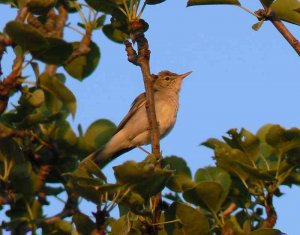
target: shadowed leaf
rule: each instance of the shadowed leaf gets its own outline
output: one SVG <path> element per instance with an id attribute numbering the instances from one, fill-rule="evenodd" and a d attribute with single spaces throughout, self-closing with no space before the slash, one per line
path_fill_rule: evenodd
<path id="1" fill-rule="evenodd" d="M 207 5 L 222 4 L 239 5 L 241 5 L 239 1 L 237 0 L 189 0 L 187 4 L 187 6 L 202 5 Z"/>
<path id="2" fill-rule="evenodd" d="M 90 50 L 86 55 L 82 55 L 77 57 L 67 64 L 64 65 L 64 69 L 66 70 L 69 75 L 81 81 L 85 78 L 92 74 L 98 65 L 99 64 L 100 56 L 101 56 L 99 47 L 93 41 L 90 45 Z M 72 43 L 74 49 L 78 46 L 79 46 L 79 42 L 74 42 L 75 43 Z"/>
<path id="3" fill-rule="evenodd" d="M 6 24 L 4 31 L 11 37 L 11 38 L 15 43 L 21 46 L 24 50 L 35 51 L 41 50 L 48 47 L 49 45 L 47 40 L 46 39 L 38 30 L 31 26 L 27 24 L 22 23 L 18 21 L 11 21 Z"/>

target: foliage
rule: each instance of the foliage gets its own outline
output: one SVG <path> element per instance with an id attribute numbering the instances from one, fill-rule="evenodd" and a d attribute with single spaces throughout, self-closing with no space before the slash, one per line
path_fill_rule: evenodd
<path id="1" fill-rule="evenodd" d="M 222 140 L 209 139 L 202 144 L 214 151 L 215 166 L 199 168 L 193 176 L 184 159 L 174 156 L 166 157 L 159 164 L 153 155 L 149 155 L 141 162 L 128 161 L 114 168 L 116 183 L 108 182 L 105 176 L 94 162 L 86 160 L 84 168 L 78 168 L 79 161 L 105 144 L 113 134 L 116 127 L 111 121 L 103 119 L 94 121 L 84 133 L 80 125 L 76 134 L 69 122 L 69 115 L 76 116 L 76 97 L 66 85 L 66 75 L 57 72 L 58 67 L 64 68 L 67 74 L 76 79 L 82 81 L 92 74 L 99 64 L 101 55 L 99 45 L 92 41 L 93 32 L 100 29 L 108 38 L 116 42 L 121 42 L 130 37 L 132 22 L 140 20 L 143 26 L 140 30 L 145 33 L 149 25 L 140 18 L 146 5 L 160 4 L 165 0 L 147 0 L 141 8 L 139 0 L 87 0 L 83 3 L 75 0 L 56 0 L 51 1 L 35 0 L 0 0 L 0 4 L 8 4 L 19 10 L 17 18 L 7 23 L 0 36 L 0 61 L 6 47 L 13 47 L 15 55 L 12 72 L 0 80 L 0 205 L 7 215 L 8 221 L 2 221 L 2 228 L 10 231 L 14 234 L 25 234 L 30 230 L 34 235 L 39 228 L 45 234 L 198 234 L 279 235 L 281 231 L 273 229 L 277 215 L 272 202 L 273 198 L 281 196 L 280 188 L 284 185 L 291 186 L 300 184 L 300 130 L 296 128 L 286 129 L 278 125 L 269 124 L 264 126 L 255 134 L 245 130 L 230 129 Z M 273 13 L 279 19 L 300 25 L 300 3 L 296 0 L 260 0 L 267 14 L 257 16 L 260 22 L 253 27 L 257 30 Z M 50 197 L 56 197 L 64 192 L 67 196 L 65 207 L 55 217 L 45 218 L 44 209 Z M 63 36 L 64 27 L 73 27 L 67 21 L 68 14 L 77 14 L 82 18 L 75 29 L 83 36 L 79 42 L 67 42 Z M 238 0 L 188 0 L 188 6 L 215 4 L 227 4 L 242 7 Z M 91 215 L 79 210 L 78 205 L 81 197 L 95 204 L 95 212 Z M 160 203 L 160 222 L 153 225 L 153 218 L 158 205 L 152 200 L 162 192 L 163 199 Z M 26 66 L 31 66 L 36 81 L 32 84 L 21 73 Z M 9 98 L 17 93 L 20 95 L 18 103 L 9 109 L 7 105 Z M 120 213 L 120 218 L 110 218 L 110 212 L 118 206 Z M 93 17 L 85 17 L 86 8 Z M 44 63 L 45 68 L 42 73 L 39 68 Z"/>

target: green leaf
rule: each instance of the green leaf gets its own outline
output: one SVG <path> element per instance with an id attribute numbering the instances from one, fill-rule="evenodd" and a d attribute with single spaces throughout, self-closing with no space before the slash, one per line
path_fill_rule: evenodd
<path id="1" fill-rule="evenodd" d="M 40 107 L 45 101 L 45 95 L 43 90 L 42 89 L 38 89 L 36 90 L 32 93 L 31 93 L 29 98 L 28 101 L 33 107 Z"/>
<path id="2" fill-rule="evenodd" d="M 76 229 L 80 234 L 84 235 L 88 235 L 92 234 L 92 232 L 96 227 L 95 223 L 86 215 L 82 213 L 78 212 L 77 212 L 73 215 L 72 220 L 75 224 L 76 225 Z"/>
<path id="3" fill-rule="evenodd" d="M 147 3 L 148 5 L 152 5 L 159 4 L 167 0 L 148 0 Z"/>
<path id="4" fill-rule="evenodd" d="M 118 1 L 108 0 L 96 0 L 98 1 L 92 0 L 85 0 L 86 3 L 90 6 L 97 11 L 100 11 L 108 14 L 112 14 L 115 9 L 117 9 L 118 5 L 118 3 L 121 4 L 122 2 L 122 0 Z"/>
<path id="5" fill-rule="evenodd" d="M 23 160 L 23 154 L 19 145 L 13 139 L 7 138 L 0 138 L 0 161 L 4 162 L 4 161 L 8 162 L 10 161 L 17 162 L 21 160 Z"/>
<path id="6" fill-rule="evenodd" d="M 53 132 L 52 130 L 51 136 L 54 140 L 58 141 L 64 148 L 67 148 L 67 145 L 72 146 L 74 146 L 77 142 L 77 138 L 75 133 L 68 122 L 69 121 L 63 120 L 56 123 L 56 127 Z"/>
<path id="7" fill-rule="evenodd" d="M 223 138 L 228 145 L 232 148 L 240 150 L 245 154 L 250 161 L 256 161 L 259 156 L 260 145 L 260 141 L 259 140 L 255 135 L 243 128 L 242 128 L 240 132 L 237 131 L 237 129 L 232 129 L 227 132 L 230 136 L 230 138 L 224 137 L 223 135 Z"/>
<path id="8" fill-rule="evenodd" d="M 92 74 L 94 70 L 95 70 L 99 63 L 100 57 L 100 50 L 98 46 L 93 42 L 91 42 L 90 46 L 90 50 L 86 55 L 82 55 L 77 57 L 67 64 L 64 65 L 64 69 L 66 70 L 69 75 L 81 81 L 85 78 Z M 73 50 L 81 44 L 79 42 L 75 42 L 73 43 L 72 44 L 74 49 Z"/>
<path id="9" fill-rule="evenodd" d="M 186 189 L 189 188 L 194 187 L 194 183 L 195 184 L 192 180 L 191 173 L 191 171 L 184 159 L 175 156 L 171 156 L 163 159 L 162 164 L 163 167 L 168 167 L 173 170 L 175 170 L 175 174 L 171 176 L 167 183 L 167 187 L 173 191 L 177 192 L 181 192 Z"/>
<path id="10" fill-rule="evenodd" d="M 221 201 L 224 201 L 226 198 L 229 192 L 231 184 L 231 178 L 229 174 L 224 170 L 220 168 L 216 167 L 205 167 L 207 168 L 198 169 L 195 175 L 195 180 L 197 183 L 206 182 L 216 182 L 220 184 L 222 186 L 223 190 L 222 197 Z"/>
<path id="11" fill-rule="evenodd" d="M 281 150 L 282 152 L 286 152 L 294 148 L 296 148 L 300 147 L 300 130 L 297 128 L 292 128 L 288 130 L 285 129 L 278 125 L 273 125 L 269 130 L 267 134 L 266 135 L 266 142 L 270 145 Z"/>
<path id="12" fill-rule="evenodd" d="M 102 29 L 104 34 L 110 39 L 115 42 L 119 43 L 123 43 L 124 41 L 125 40 L 129 38 L 129 34 L 120 29 L 121 28 L 114 27 L 114 25 L 110 24 L 106 24 L 108 25 L 104 25 Z"/>
<path id="13" fill-rule="evenodd" d="M 264 22 L 264 20 L 262 20 L 252 25 L 252 29 L 256 31 L 258 31 L 260 29 Z"/>
<path id="14" fill-rule="evenodd" d="M 113 223 L 112 222 L 111 229 L 112 229 L 111 232 L 112 235 L 128 235 L 129 232 L 131 227 L 131 224 L 128 217 L 126 216 L 121 216 L 120 218 Z"/>
<path id="15" fill-rule="evenodd" d="M 36 59 L 48 64 L 61 65 L 67 60 L 73 51 L 73 47 L 72 44 L 68 43 L 61 39 L 53 38 L 47 38 L 48 45 L 45 49 L 37 51 L 32 52 L 33 57 Z"/>
<path id="16" fill-rule="evenodd" d="M 271 7 L 275 12 L 277 16 L 281 19 L 285 21 L 299 25 L 300 25 L 300 15 L 296 10 L 300 8 L 300 2 L 297 0 L 276 0 L 271 6 Z"/>
<path id="17" fill-rule="evenodd" d="M 56 96 L 63 104 L 65 104 L 68 109 L 71 113 L 74 119 L 76 111 L 76 99 L 73 93 L 55 76 L 50 76 L 46 73 L 44 73 L 38 78 L 39 83 L 39 87 L 40 87 L 44 90 L 49 92 Z"/>
<path id="18" fill-rule="evenodd" d="M 165 211 L 165 229 L 168 235 L 208 235 L 210 230 L 208 220 L 200 211 L 181 203 L 175 202 Z M 166 223 L 170 221 L 175 221 L 171 223 Z M 175 220 L 180 220 L 176 223 Z"/>
<path id="19" fill-rule="evenodd" d="M 121 165 L 114 167 L 114 173 L 118 183 L 125 185 L 133 185 L 133 190 L 141 195 L 145 198 L 156 194 L 162 190 L 165 186 L 168 179 L 173 173 L 173 171 L 167 169 L 163 169 L 155 168 L 155 165 L 151 163 L 147 163 L 143 162 L 139 163 L 132 161 L 127 161 Z"/>
<path id="20" fill-rule="evenodd" d="M 48 47 L 48 42 L 44 36 L 38 30 L 31 26 L 27 24 L 22 23 L 18 21 L 11 21 L 6 24 L 6 25 L 4 30 L 16 44 L 20 45 L 24 50 L 35 51 L 42 50 Z"/>
<path id="21" fill-rule="evenodd" d="M 185 200 L 196 205 L 199 205 L 207 208 L 213 212 L 216 213 L 219 211 L 224 200 L 224 191 L 222 185 L 216 182 L 202 182 L 197 185 L 193 188 L 187 190 L 183 192 L 183 196 Z"/>
<path id="22" fill-rule="evenodd" d="M 171 157 L 166 157 L 164 158 L 162 163 L 163 167 L 170 166 L 170 169 L 175 170 L 175 174 L 179 174 L 181 173 L 191 178 L 191 171 L 189 167 L 187 165 L 186 161 L 182 158 L 175 156 L 169 156 Z"/>
<path id="23" fill-rule="evenodd" d="M 280 230 L 274 229 L 258 229 L 260 230 L 253 231 L 248 234 L 249 235 L 279 235 L 283 234 Z"/>
<path id="24" fill-rule="evenodd" d="M 109 141 L 116 129 L 116 128 L 115 124 L 110 121 L 106 119 L 99 119 L 95 121 L 88 127 L 88 128 L 83 138 L 84 142 L 88 145 L 91 150 L 95 150 L 99 148 Z"/>
<path id="25" fill-rule="evenodd" d="M 267 8 L 269 8 L 275 0 L 260 0 L 263 5 Z"/>
<path id="26" fill-rule="evenodd" d="M 103 26 L 106 19 L 106 15 L 101 15 L 101 16 L 97 18 L 96 23 L 96 28 L 101 28 Z"/>
<path id="27" fill-rule="evenodd" d="M 239 1 L 237 0 L 189 0 L 187 4 L 187 6 L 202 5 L 207 5 L 222 4 L 239 5 L 241 5 Z"/>

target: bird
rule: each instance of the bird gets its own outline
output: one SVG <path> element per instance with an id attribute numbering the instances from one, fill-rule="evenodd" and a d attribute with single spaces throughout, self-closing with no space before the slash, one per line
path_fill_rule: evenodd
<path id="1" fill-rule="evenodd" d="M 137 96 L 133 102 L 129 111 L 118 126 L 114 134 L 108 142 L 98 150 L 86 157 L 82 162 L 83 163 L 88 160 L 92 160 L 101 168 L 102 168 L 111 161 L 122 154 L 140 146 L 150 144 L 151 140 L 151 136 L 149 123 L 146 108 L 146 93 L 144 92 Z M 183 79 L 192 73 L 191 71 L 183 74 L 178 74 L 167 71 L 162 71 L 155 76 L 155 80 L 153 84 L 154 98 L 156 117 L 158 122 L 160 139 L 166 136 L 171 131 L 175 124 L 179 105 L 179 94 L 182 84 Z"/>

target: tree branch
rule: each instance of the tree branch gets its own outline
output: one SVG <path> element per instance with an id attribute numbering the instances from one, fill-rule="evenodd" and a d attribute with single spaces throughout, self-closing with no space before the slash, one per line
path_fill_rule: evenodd
<path id="1" fill-rule="evenodd" d="M 270 10 L 265 10 L 261 9 L 255 12 L 255 13 L 258 19 L 261 20 L 269 20 L 276 28 L 282 35 L 293 48 L 297 53 L 300 57 L 300 44 L 299 42 L 288 29 L 282 22 L 279 18 L 274 11 Z"/>
<path id="2" fill-rule="evenodd" d="M 49 13 L 49 21 L 53 22 L 53 23 L 49 25 L 52 25 L 52 31 L 48 32 L 53 36 L 57 38 L 62 38 L 63 36 L 63 32 L 66 22 L 68 18 L 68 12 L 64 6 L 62 5 L 60 5 L 58 9 L 58 16 L 53 15 L 53 13 L 51 10 Z M 55 75 L 55 74 L 57 70 L 57 65 L 50 65 L 48 64 L 45 68 L 45 72 L 49 74 L 51 76 Z M 54 19 L 54 23 L 53 21 Z"/>
<path id="3" fill-rule="evenodd" d="M 262 226 L 264 228 L 273 228 L 275 226 L 277 219 L 277 214 L 273 205 L 273 194 L 272 192 L 268 192 L 268 193 L 265 200 L 265 208 L 267 217 L 263 223 Z"/>
<path id="4" fill-rule="evenodd" d="M 144 23 L 141 19 L 137 21 L 130 22 L 130 26 L 131 30 L 132 40 L 137 42 L 138 52 L 137 54 L 134 50 L 131 43 L 127 41 L 125 42 L 128 59 L 130 62 L 140 67 L 142 72 L 146 94 L 146 106 L 151 135 L 152 153 L 156 156 L 157 160 L 161 158 L 160 151 L 160 145 L 159 141 L 160 139 L 159 128 L 156 116 L 155 107 L 153 85 L 154 81 L 154 77 L 155 76 L 151 75 L 149 62 L 150 60 L 150 52 L 148 42 L 144 34 Z"/>

